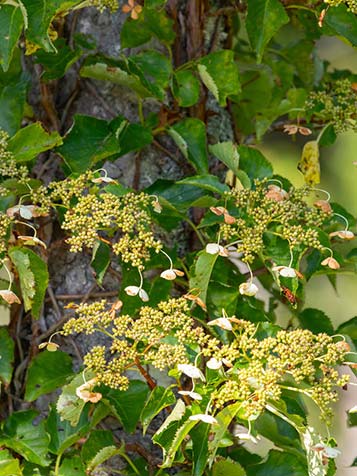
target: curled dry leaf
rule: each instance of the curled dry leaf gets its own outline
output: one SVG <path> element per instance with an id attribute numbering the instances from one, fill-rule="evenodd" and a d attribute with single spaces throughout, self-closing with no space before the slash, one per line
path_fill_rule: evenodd
<path id="1" fill-rule="evenodd" d="M 173 280 L 178 276 L 184 276 L 184 274 L 182 271 L 172 268 L 165 270 L 159 276 L 167 280 Z"/>
<path id="2" fill-rule="evenodd" d="M 207 307 L 203 300 L 198 296 L 194 294 L 190 293 L 188 293 L 182 296 L 189 301 L 193 301 L 205 311 L 207 310 Z"/>

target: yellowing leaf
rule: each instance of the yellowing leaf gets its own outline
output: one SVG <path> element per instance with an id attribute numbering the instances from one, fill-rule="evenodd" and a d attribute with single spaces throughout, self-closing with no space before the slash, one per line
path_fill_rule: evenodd
<path id="1" fill-rule="evenodd" d="M 313 186 L 320 183 L 320 173 L 319 152 L 318 141 L 308 141 L 304 146 L 302 153 L 301 158 L 298 164 L 298 168 L 304 176 L 305 181 L 308 185 Z"/>

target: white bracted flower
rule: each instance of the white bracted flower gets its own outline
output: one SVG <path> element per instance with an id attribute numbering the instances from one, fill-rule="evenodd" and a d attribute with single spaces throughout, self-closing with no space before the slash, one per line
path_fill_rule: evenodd
<path id="1" fill-rule="evenodd" d="M 12 291 L 11 292 L 12 281 L 13 283 L 13 278 L 11 273 L 7 266 L 3 262 L 3 267 L 7 273 L 9 278 L 9 282 L 8 289 L 2 290 L 0 290 L 0 297 L 6 301 L 9 304 L 17 303 L 20 304 L 21 302 L 17 295 Z"/>
<path id="2" fill-rule="evenodd" d="M 345 228 L 344 230 L 340 230 L 330 233 L 329 236 L 331 238 L 336 236 L 344 240 L 350 240 L 354 239 L 355 235 L 352 231 L 348 230 L 349 224 L 349 223 L 346 217 L 338 213 L 334 213 L 334 215 L 339 217 L 342 218 L 345 223 Z"/>
<path id="3" fill-rule="evenodd" d="M 97 378 L 94 378 L 76 388 L 76 396 L 85 402 L 97 403 L 102 398 L 102 394 L 98 392 L 93 392 L 92 390 L 94 386 L 95 386 L 97 382 Z"/>
<path id="4" fill-rule="evenodd" d="M 161 253 L 165 255 L 168 259 L 170 263 L 170 268 L 163 271 L 159 276 L 167 280 L 173 280 L 178 276 L 184 276 L 184 272 L 183 272 L 180 270 L 173 268 L 173 263 L 170 257 L 165 251 L 161 250 L 160 251 Z"/>
<path id="5" fill-rule="evenodd" d="M 329 237 L 334 237 L 336 236 L 344 240 L 350 240 L 354 239 L 355 236 L 353 232 L 349 230 L 339 230 L 341 231 L 336 231 L 329 234 Z"/>
<path id="6" fill-rule="evenodd" d="M 255 296 L 257 293 L 259 289 L 252 281 L 247 281 L 249 282 L 242 283 L 240 284 L 239 289 L 240 294 L 250 296 Z"/>
<path id="7" fill-rule="evenodd" d="M 193 391 L 187 391 L 181 390 L 183 391 L 178 391 L 178 394 L 185 396 L 189 396 L 191 399 L 196 400 L 202 400 L 202 396 L 198 393 Z"/>
<path id="8" fill-rule="evenodd" d="M 205 382 L 205 378 L 203 374 L 199 368 L 193 365 L 189 364 L 178 364 L 178 370 L 183 373 L 189 377 L 193 379 L 200 379 Z"/>
<path id="9" fill-rule="evenodd" d="M 217 243 L 208 243 L 205 249 L 208 254 L 213 254 L 211 255 L 219 254 L 220 256 L 227 257 L 229 256 L 229 253 L 227 249 Z"/>
<path id="10" fill-rule="evenodd" d="M 104 176 L 96 177 L 98 178 L 93 178 L 91 181 L 94 183 L 116 183 L 116 181 L 108 176 L 107 174 L 107 170 L 103 169 L 99 169 L 94 172 L 104 172 Z"/>
<path id="11" fill-rule="evenodd" d="M 218 422 L 212 415 L 206 414 L 196 414 L 189 417 L 189 420 L 194 421 L 201 421 L 208 424 L 217 424 Z"/>
<path id="12" fill-rule="evenodd" d="M 184 277 L 184 272 L 181 271 L 174 268 L 169 268 L 171 269 L 164 270 L 159 276 L 167 280 L 173 280 L 178 276 L 182 277 L 183 275 Z"/>
<path id="13" fill-rule="evenodd" d="M 46 249 L 47 247 L 45 243 L 41 240 L 35 236 L 19 235 L 18 238 L 20 240 L 26 242 L 24 243 L 30 246 L 34 246 L 38 245 L 41 246 Z"/>
<path id="14" fill-rule="evenodd" d="M 134 296 L 138 295 L 143 302 L 147 302 L 149 301 L 149 297 L 146 291 L 144 290 L 140 287 L 132 285 L 133 286 L 127 286 L 125 289 L 126 294 L 130 296 Z"/>
<path id="15" fill-rule="evenodd" d="M 233 328 L 230 320 L 226 317 L 219 317 L 221 318 L 217 318 L 208 322 L 207 325 L 212 326 L 216 326 L 228 331 L 232 331 Z"/>
<path id="16" fill-rule="evenodd" d="M 207 361 L 206 365 L 209 369 L 214 370 L 219 370 L 222 366 L 222 361 L 217 359 L 213 357 L 211 359 Z"/>
<path id="17" fill-rule="evenodd" d="M 17 303 L 20 304 L 21 302 L 17 295 L 12 291 L 8 289 L 9 290 L 0 290 L 0 296 L 9 304 Z"/>
<path id="18" fill-rule="evenodd" d="M 331 458 L 333 459 L 338 457 L 341 453 L 341 451 L 336 448 L 331 447 L 323 443 L 319 443 L 310 448 L 320 453 L 327 458 Z"/>
<path id="19" fill-rule="evenodd" d="M 126 287 L 125 290 L 126 294 L 130 296 L 136 296 L 138 295 L 143 302 L 147 302 L 149 301 L 149 297 L 147 293 L 143 288 L 142 290 L 143 282 L 143 276 L 140 270 L 137 271 L 139 271 L 140 279 L 140 284 L 139 286 L 131 285 Z"/>
<path id="20" fill-rule="evenodd" d="M 323 260 L 321 263 L 322 266 L 327 266 L 331 269 L 332 269 L 336 270 L 340 268 L 340 264 L 338 263 L 336 259 L 331 256 Z"/>
<path id="21" fill-rule="evenodd" d="M 295 269 L 290 266 L 275 266 L 271 269 L 274 271 L 278 272 L 280 276 L 288 278 L 293 278 L 297 277 L 297 274 Z"/>
<path id="22" fill-rule="evenodd" d="M 29 220 L 40 215 L 35 211 L 39 208 L 37 206 L 33 205 L 26 205 L 18 204 L 18 205 L 11 207 L 6 210 L 6 214 L 11 218 L 12 218 L 17 214 L 18 214 L 23 218 Z"/>

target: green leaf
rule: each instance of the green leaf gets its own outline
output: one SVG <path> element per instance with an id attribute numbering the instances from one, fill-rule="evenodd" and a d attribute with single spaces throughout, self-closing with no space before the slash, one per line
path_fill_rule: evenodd
<path id="1" fill-rule="evenodd" d="M 103 430 L 95 430 L 91 432 L 89 437 L 86 441 L 82 447 L 81 453 L 81 457 L 83 461 L 87 464 L 93 459 L 94 455 L 96 455 L 101 449 L 106 447 L 110 447 L 114 445 L 114 440 L 113 435 L 111 431 Z"/>
<path id="2" fill-rule="evenodd" d="M 236 147 L 231 140 L 226 142 L 220 142 L 213 145 L 209 145 L 209 152 L 216 157 L 222 162 L 231 170 L 232 170 L 235 175 L 238 175 L 239 171 L 239 155 Z"/>
<path id="3" fill-rule="evenodd" d="M 171 63 L 167 57 L 157 51 L 151 50 L 149 51 L 142 52 L 134 56 L 129 56 L 128 63 L 130 72 L 138 77 L 145 88 L 146 89 L 151 92 L 152 96 L 162 101 L 165 99 L 166 89 L 169 84 L 169 80 L 172 73 L 172 68 Z"/>
<path id="4" fill-rule="evenodd" d="M 176 212 L 181 217 L 194 203 L 205 195 L 205 191 L 199 187 L 186 184 L 178 184 L 172 181 L 159 179 L 152 185 L 145 190 L 148 194 L 156 195 L 160 198 L 160 202 L 163 206 L 164 210 L 169 209 Z M 162 214 L 161 214 L 157 216 L 158 220 Z"/>
<path id="5" fill-rule="evenodd" d="M 113 435 L 112 432 L 104 430 L 96 430 L 92 432 L 87 440 L 84 444 L 82 448 L 81 456 L 86 465 L 87 472 L 90 473 L 98 466 L 114 456 L 121 453 L 122 449 L 115 446 Z"/>
<path id="6" fill-rule="evenodd" d="M 210 465 L 215 461 L 216 453 L 221 441 L 225 435 L 227 431 L 229 426 L 237 414 L 242 405 L 240 401 L 227 406 L 217 414 L 214 416 L 219 424 L 214 426 L 214 438 L 210 441 L 209 446 L 209 453 L 210 451 L 209 461 Z"/>
<path id="7" fill-rule="evenodd" d="M 203 250 L 197 253 L 197 258 L 192 269 L 189 284 L 190 289 L 195 291 L 202 300 L 204 302 L 206 302 L 207 294 L 207 290 L 209 285 L 212 272 L 216 261 L 219 255 L 217 254 L 210 254 Z"/>
<path id="8" fill-rule="evenodd" d="M 16 412 L 9 416 L 4 425 L 0 437 L 0 445 L 8 447 L 24 457 L 28 461 L 46 467 L 49 463 L 47 456 L 49 437 L 46 432 L 43 421 L 33 424 L 38 415 L 36 411 L 30 410 Z"/>
<path id="9" fill-rule="evenodd" d="M 266 461 L 260 464 L 247 467 L 247 475 L 250 476 L 288 476 L 308 476 L 307 467 L 299 461 L 294 455 L 276 450 L 271 450 Z"/>
<path id="10" fill-rule="evenodd" d="M 357 412 L 355 408 L 352 409 L 348 411 L 347 410 L 348 422 L 348 426 L 351 427 L 357 426 Z M 1 469 L 1 465 L 0 467 Z"/>
<path id="11" fill-rule="evenodd" d="M 72 374 L 73 376 L 72 365 L 72 360 L 69 355 L 61 351 L 51 352 L 45 350 L 37 355 L 30 364 L 28 371 L 25 395 L 25 401 L 34 401 L 41 395 L 49 393 L 63 385 Z"/>
<path id="12" fill-rule="evenodd" d="M 192 476 L 201 476 L 208 462 L 208 440 L 209 434 L 211 430 L 210 425 L 205 424 L 201 422 L 189 432 L 192 440 L 193 462 L 193 467 Z"/>
<path id="13" fill-rule="evenodd" d="M 238 151 L 240 158 L 240 169 L 244 171 L 252 181 L 256 178 L 261 179 L 273 176 L 273 170 L 272 166 L 268 160 L 264 156 L 260 151 L 254 148 L 246 146 L 239 146 Z"/>
<path id="14" fill-rule="evenodd" d="M 208 173 L 208 159 L 206 141 L 206 133 L 205 124 L 198 119 L 192 118 L 187 118 L 177 123 L 170 128 L 168 132 L 185 157 L 193 166 L 199 174 L 204 174 Z"/>
<path id="15" fill-rule="evenodd" d="M 161 446 L 162 447 L 165 461 L 168 466 L 171 464 L 170 462 L 174 457 L 177 450 L 180 445 L 180 441 L 176 447 L 176 451 L 173 447 L 174 443 L 176 444 L 178 440 L 177 439 L 178 434 L 183 422 L 188 421 L 188 410 L 183 401 L 179 399 L 171 413 L 157 431 L 153 437 L 153 442 Z M 185 428 L 189 432 L 191 428 Z M 194 424 L 198 422 L 190 422 Z M 183 436 L 181 432 L 179 436 Z M 170 453 L 169 460 L 167 458 Z"/>
<path id="16" fill-rule="evenodd" d="M 8 146 L 8 150 L 14 154 L 17 162 L 26 162 L 32 160 L 39 154 L 47 150 L 52 149 L 62 144 L 62 139 L 58 132 L 49 132 L 45 131 L 40 122 L 31 124 L 19 130 L 9 141 Z"/>
<path id="17" fill-rule="evenodd" d="M 339 4 L 341 5 L 331 8 L 329 8 L 326 13 L 323 24 L 326 27 L 330 29 L 332 34 L 346 38 L 353 46 L 357 46 L 357 18 L 355 14 L 349 11 L 345 4 Z M 327 35 L 329 33 L 326 28 Z"/>
<path id="18" fill-rule="evenodd" d="M 88 414 L 89 406 L 86 407 L 86 411 L 82 412 L 79 420 L 76 426 L 72 426 L 70 422 L 62 419 L 54 406 L 52 406 L 46 422 L 46 430 L 50 436 L 49 451 L 56 455 L 62 454 L 67 449 L 87 434 L 90 428 L 90 423 L 88 419 Z"/>
<path id="19" fill-rule="evenodd" d="M 357 344 L 357 316 L 343 323 L 337 328 L 336 333 L 337 334 L 342 334 L 347 335 L 352 339 L 355 344 Z"/>
<path id="20" fill-rule="evenodd" d="M 122 391 L 106 388 L 102 392 L 103 396 L 109 403 L 115 415 L 121 422 L 126 432 L 130 433 L 134 432 L 149 391 L 146 383 L 138 380 L 131 380 L 127 391 Z"/>
<path id="21" fill-rule="evenodd" d="M 186 70 L 182 70 L 174 73 L 172 84 L 172 88 L 173 94 L 177 101 L 180 107 L 188 107 L 192 106 L 198 102 L 200 94 L 200 84 L 198 80 L 194 74 L 190 71 Z"/>
<path id="22" fill-rule="evenodd" d="M 28 17 L 28 27 L 26 31 L 26 35 L 27 39 L 46 50 L 55 52 L 56 49 L 52 42 L 48 32 L 51 22 L 57 13 L 66 11 L 76 4 L 80 3 L 80 0 L 22 0 L 23 3 L 27 11 Z"/>
<path id="23" fill-rule="evenodd" d="M 230 50 L 219 50 L 221 51 L 214 52 L 200 59 L 197 67 L 202 81 L 209 90 L 214 96 L 221 106 L 225 106 L 226 104 L 227 97 L 239 95 L 240 90 L 240 83 L 239 79 L 238 68 L 234 60 L 234 52 Z"/>
<path id="24" fill-rule="evenodd" d="M 197 421 L 193 421 L 187 418 L 183 423 L 179 425 L 173 437 L 163 448 L 164 455 L 164 459 L 163 463 L 161 467 L 166 468 L 170 467 L 174 461 L 176 454 L 185 438 L 196 424 L 199 422 Z"/>
<path id="25" fill-rule="evenodd" d="M 334 329 L 330 319 L 324 312 L 318 309 L 308 308 L 302 311 L 298 316 L 300 323 L 303 328 L 311 330 L 314 334 L 321 333 L 326 333 L 330 335 L 334 334 Z"/>
<path id="26" fill-rule="evenodd" d="M 153 8 L 162 7 L 166 4 L 167 0 L 145 0 L 145 7 L 149 8 Z"/>
<path id="27" fill-rule="evenodd" d="M 175 34 L 173 22 L 166 14 L 164 10 L 157 10 L 149 8 L 144 7 L 137 21 L 129 18 L 125 21 L 120 33 L 121 45 L 124 48 L 132 48 L 148 42 L 152 37 L 156 37 L 160 41 L 167 44 L 171 44 L 175 38 Z"/>
<path id="28" fill-rule="evenodd" d="M 225 142 L 220 142 L 213 145 L 209 145 L 209 152 L 217 158 L 227 166 L 234 174 L 240 181 L 245 188 L 250 188 L 251 184 L 250 180 L 245 171 L 239 169 L 239 154 L 235 145 L 230 141 Z"/>
<path id="29" fill-rule="evenodd" d="M 87 476 L 84 466 L 79 456 L 74 456 L 70 458 L 69 457 L 64 459 L 61 464 L 59 471 L 58 476 Z"/>
<path id="30" fill-rule="evenodd" d="M 71 66 L 73 64 L 82 56 L 82 50 L 78 48 L 71 49 L 66 43 L 64 39 L 60 38 L 55 42 L 55 46 L 57 53 L 50 53 L 40 50 L 36 53 L 36 63 L 40 63 L 43 67 L 44 71 L 41 77 L 42 81 L 48 81 L 61 78 Z"/>
<path id="31" fill-rule="evenodd" d="M 110 81 L 115 84 L 131 89 L 142 98 L 151 97 L 151 92 L 143 86 L 138 77 L 128 72 L 126 67 L 123 63 L 114 61 L 110 59 L 100 56 L 96 56 L 92 57 L 88 57 L 85 62 L 80 71 L 82 77 L 105 81 Z"/>
<path id="32" fill-rule="evenodd" d="M 13 458 L 8 450 L 0 450 L 0 474 L 4 475 L 17 476 L 22 476 L 22 472 L 20 468 L 20 463 L 18 459 Z"/>
<path id="33" fill-rule="evenodd" d="M 7 327 L 0 327 L 0 378 L 5 384 L 9 384 L 11 381 L 13 369 L 14 353 L 14 341 L 10 336 Z"/>
<path id="34" fill-rule="evenodd" d="M 92 459 L 87 466 L 86 470 L 86 474 L 91 473 L 96 467 L 100 465 L 106 461 L 110 458 L 116 455 L 121 454 L 121 449 L 119 449 L 114 445 L 110 446 L 102 447 L 95 455 Z"/>
<path id="35" fill-rule="evenodd" d="M 289 17 L 287 15 L 283 6 L 279 0 L 248 0 L 248 11 L 246 21 L 246 27 L 250 43 L 256 53 L 258 62 L 260 63 L 266 46 L 271 39 L 278 31 L 281 27 L 289 21 Z"/>
<path id="36" fill-rule="evenodd" d="M 47 468 L 40 467 L 39 465 L 35 465 L 31 463 L 25 461 L 22 466 L 22 471 L 21 476 L 50 476 L 50 474 Z"/>
<path id="37" fill-rule="evenodd" d="M 110 125 L 111 130 L 116 131 L 115 134 L 119 142 L 120 148 L 120 152 L 117 156 L 122 156 L 128 153 L 128 152 L 140 150 L 151 143 L 153 139 L 151 132 L 148 128 L 140 124 L 133 123 L 129 123 L 123 116 L 119 116 L 111 122 Z"/>
<path id="38" fill-rule="evenodd" d="M 195 186 L 211 192 L 222 194 L 229 191 L 229 187 L 225 184 L 222 184 L 220 180 L 216 176 L 212 175 L 200 175 L 194 176 L 187 177 L 175 183 L 180 184 L 186 184 Z"/>
<path id="39" fill-rule="evenodd" d="M 265 412 L 259 416 L 255 423 L 254 427 L 259 434 L 267 438 L 277 446 L 288 452 L 293 453 L 296 457 L 305 459 L 304 453 L 301 448 L 300 435 L 289 423 L 275 415 L 267 412 Z"/>
<path id="40" fill-rule="evenodd" d="M 176 398 L 172 391 L 170 387 L 166 388 L 160 386 L 156 386 L 152 391 L 142 410 L 140 417 L 141 422 L 143 427 L 143 433 L 145 434 L 148 427 L 153 418 L 165 408 L 172 405 L 176 402 Z"/>
<path id="41" fill-rule="evenodd" d="M 105 159 L 119 153 L 120 149 L 119 143 L 114 131 L 112 131 L 107 121 L 88 116 L 80 115 L 74 115 L 74 123 L 64 139 L 64 143 L 57 150 L 73 173 L 82 173 L 86 171 L 97 162 Z"/>
<path id="42" fill-rule="evenodd" d="M 9 257 L 14 264 L 19 275 L 21 290 L 24 301 L 26 311 L 31 309 L 32 314 L 35 318 L 39 318 L 48 283 L 49 277 L 47 267 L 44 261 L 35 253 L 33 251 L 23 247 L 12 247 L 9 251 Z"/>
<path id="43" fill-rule="evenodd" d="M 0 62 L 4 71 L 8 70 L 13 54 L 14 48 L 15 48 L 20 37 L 24 21 L 20 7 L 11 5 L 0 5 Z"/>
<path id="44" fill-rule="evenodd" d="M 337 138 L 337 136 L 333 124 L 329 124 L 324 130 L 319 140 L 319 146 L 322 147 L 326 147 L 330 146 L 334 144 Z"/>
<path id="45" fill-rule="evenodd" d="M 61 395 L 58 399 L 56 407 L 57 412 L 60 416 L 61 420 L 68 420 L 74 428 L 80 420 L 82 412 L 86 403 L 76 395 L 76 389 L 84 383 L 82 374 L 80 374 L 75 376 L 69 384 L 63 386 Z M 89 378 L 88 374 L 86 378 Z"/>
<path id="46" fill-rule="evenodd" d="M 105 243 L 101 241 L 97 241 L 93 249 L 91 265 L 95 273 L 96 281 L 100 284 L 102 284 L 105 274 L 111 261 L 110 254 L 110 247 Z"/>
<path id="47" fill-rule="evenodd" d="M 230 459 L 219 459 L 214 463 L 212 470 L 212 476 L 246 476 L 246 472 L 240 464 Z"/>
<path id="48" fill-rule="evenodd" d="M 0 128 L 3 129 L 11 135 L 15 133 L 20 127 L 24 112 L 27 90 L 29 82 L 27 76 L 24 74 L 16 80 L 11 80 L 11 82 L 2 88 L 0 94 Z"/>

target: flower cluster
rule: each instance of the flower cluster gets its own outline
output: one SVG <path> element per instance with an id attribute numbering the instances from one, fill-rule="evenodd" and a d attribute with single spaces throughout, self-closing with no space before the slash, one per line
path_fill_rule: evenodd
<path id="1" fill-rule="evenodd" d="M 256 417 L 265 407 L 270 402 L 279 400 L 281 393 L 284 388 L 303 393 L 311 397 L 319 407 L 324 418 L 328 419 L 331 415 L 330 404 L 337 399 L 336 387 L 343 387 L 348 381 L 349 377 L 345 375 L 340 376 L 335 367 L 343 362 L 347 349 L 341 342 L 334 342 L 333 338 L 325 334 L 314 334 L 307 330 L 299 329 L 291 331 L 281 330 L 273 337 L 267 337 L 260 339 L 254 337 L 254 325 L 245 321 L 240 321 L 238 327 L 240 331 L 239 336 L 228 345 L 224 345 L 213 355 L 217 359 L 231 361 L 232 367 L 226 371 L 226 380 L 214 391 L 214 399 L 216 407 L 221 407 L 232 401 L 242 401 L 241 408 L 247 418 Z M 289 386 L 288 382 L 293 378 L 294 384 Z"/>
<path id="2" fill-rule="evenodd" d="M 96 346 L 85 356 L 84 363 L 86 367 L 94 372 L 98 382 L 114 388 L 126 389 L 128 385 L 128 379 L 124 374 L 126 369 L 135 366 L 136 362 L 149 363 L 161 370 L 174 366 L 181 362 L 188 362 L 185 345 L 198 342 L 204 333 L 203 329 L 194 327 L 194 322 L 189 315 L 189 310 L 186 300 L 182 298 L 161 302 L 155 309 L 144 305 L 140 310 L 139 315 L 136 319 L 128 315 L 118 315 L 118 309 L 112 306 L 109 310 L 105 301 L 89 304 L 82 304 L 75 310 L 78 317 L 70 320 L 65 324 L 62 331 L 64 335 L 81 332 L 88 335 L 96 331 L 102 332 L 111 337 L 111 344 L 108 350 L 103 346 Z"/>
<path id="3" fill-rule="evenodd" d="M 327 84 L 324 90 L 312 92 L 306 102 L 305 107 L 308 117 L 312 117 L 312 120 L 322 121 L 325 123 L 332 123 L 337 134 L 350 130 L 357 131 L 356 110 L 356 91 L 349 79 L 339 79 L 334 82 Z"/>
<path id="4" fill-rule="evenodd" d="M 220 236 L 230 244 L 236 244 L 237 252 L 243 254 L 242 260 L 248 263 L 252 262 L 257 254 L 261 253 L 264 248 L 264 234 L 277 235 L 283 239 L 288 241 L 291 248 L 300 246 L 311 247 L 321 250 L 322 246 L 319 240 L 316 228 L 322 225 L 331 213 L 318 207 L 310 207 L 303 198 L 310 193 L 310 189 L 292 189 L 288 192 L 281 187 L 271 184 L 266 180 L 255 180 L 255 189 L 232 190 L 225 197 L 234 220 L 226 221 L 220 225 Z"/>
<path id="5" fill-rule="evenodd" d="M 339 374 L 335 367 L 342 363 L 349 348 L 344 341 L 335 342 L 333 337 L 323 334 L 314 334 L 308 330 L 300 329 L 290 331 L 282 330 L 268 336 L 260 333 L 256 324 L 226 315 L 208 322 L 210 329 L 220 328 L 227 332 L 226 338 L 222 341 L 203 328 L 191 317 L 186 299 L 179 298 L 161 302 L 156 308 L 142 306 L 137 317 L 117 314 L 121 306 L 113 306 L 110 310 L 105 302 L 80 305 L 76 310 L 78 317 L 72 319 L 65 324 L 63 331 L 65 335 L 75 332 L 90 334 L 97 330 L 110 337 L 109 347 L 95 345 L 84 359 L 85 366 L 96 376 L 96 381 L 114 388 L 127 389 L 128 381 L 125 371 L 131 367 L 150 364 L 161 370 L 174 368 L 192 378 L 193 386 L 192 390 L 181 390 L 181 394 L 195 400 L 202 400 L 202 395 L 211 394 L 211 413 L 233 402 L 241 402 L 241 414 L 247 419 L 254 418 L 262 412 L 269 403 L 280 400 L 283 388 L 309 395 L 320 408 L 324 419 L 330 418 L 330 404 L 338 398 L 334 388 L 344 386 L 348 381 L 348 376 Z M 218 371 L 218 378 L 211 380 L 206 372 Z M 200 381 L 199 388 L 195 388 L 195 379 Z M 195 364 L 191 363 L 192 355 L 196 355 Z"/>
<path id="6" fill-rule="evenodd" d="M 103 192 L 99 194 L 97 188 L 92 194 L 87 183 L 90 178 L 87 174 L 72 180 L 67 180 L 55 186 L 52 194 L 53 198 L 60 199 L 63 205 L 68 207 L 62 227 L 70 232 L 70 236 L 67 240 L 72 252 L 80 252 L 84 247 L 93 248 L 98 239 L 102 238 L 101 234 L 105 233 L 110 237 L 114 236 L 113 252 L 121 257 L 124 262 L 140 269 L 144 268 L 143 264 L 150 256 L 150 249 L 159 252 L 162 246 L 160 241 L 156 240 L 152 231 L 152 221 L 148 210 L 153 198 L 143 193 L 138 194 L 130 193 L 119 197 L 110 193 Z M 77 202 L 71 206 L 74 198 Z"/>
<path id="7" fill-rule="evenodd" d="M 8 144 L 9 136 L 4 130 L 0 129 L 0 176 L 5 179 L 12 178 L 16 178 L 20 183 L 24 183 L 28 181 L 28 170 L 26 166 L 22 165 L 18 165 L 16 161 L 12 152 L 8 151 Z M 6 191 L 2 190 L 3 195 L 8 193 Z"/>
<path id="8" fill-rule="evenodd" d="M 118 10 L 118 0 L 90 0 L 90 4 L 95 7 L 101 12 L 104 12 L 105 9 L 109 9 L 112 13 Z"/>
<path id="9" fill-rule="evenodd" d="M 6 214 L 0 212 L 0 267 L 1 267 L 5 258 L 5 255 L 7 251 L 9 234 L 9 228 L 12 221 Z"/>
<path id="10" fill-rule="evenodd" d="M 63 207 L 70 208 L 74 201 L 80 199 L 80 197 L 88 191 L 88 187 L 94 177 L 94 173 L 92 171 L 88 171 L 82 174 L 77 177 L 73 178 L 68 178 L 64 180 L 60 181 L 53 181 L 49 184 L 51 200 L 55 203 L 57 203 Z"/>
<path id="11" fill-rule="evenodd" d="M 344 4 L 347 6 L 348 10 L 355 14 L 357 14 L 357 1 L 355 0 L 323 0 L 325 1 L 323 2 L 332 7 L 336 7 L 342 4 Z"/>

